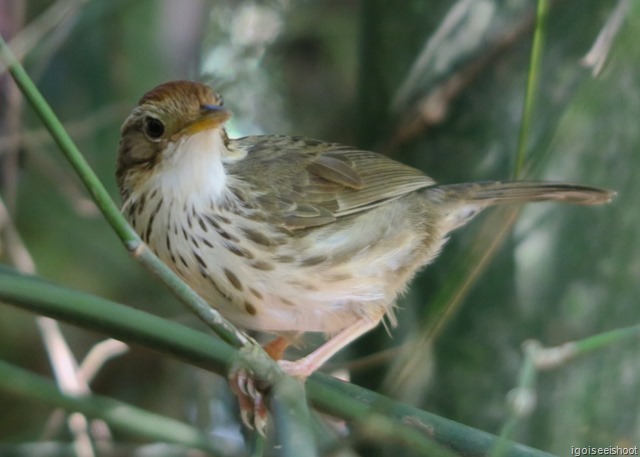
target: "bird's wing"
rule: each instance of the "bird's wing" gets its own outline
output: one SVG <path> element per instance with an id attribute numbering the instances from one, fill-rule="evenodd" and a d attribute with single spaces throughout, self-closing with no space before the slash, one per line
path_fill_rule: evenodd
<path id="1" fill-rule="evenodd" d="M 234 174 L 257 190 L 258 194 L 255 198 L 259 205 L 284 223 L 287 228 L 298 229 L 322 225 L 332 222 L 341 217 L 367 210 L 421 188 L 433 185 L 434 181 L 420 171 L 376 153 L 360 150 L 334 143 L 328 143 L 301 137 L 273 136 L 255 136 L 232 140 L 232 147 L 247 150 L 247 155 L 243 160 L 228 167 L 229 173 Z"/>

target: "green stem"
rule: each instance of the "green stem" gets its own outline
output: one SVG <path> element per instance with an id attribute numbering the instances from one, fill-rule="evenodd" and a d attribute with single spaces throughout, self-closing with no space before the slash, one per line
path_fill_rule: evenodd
<path id="1" fill-rule="evenodd" d="M 184 303 L 208 326 L 215 331 L 216 334 L 226 342 L 236 347 L 240 347 L 249 344 L 253 344 L 244 333 L 238 330 L 217 311 L 208 304 L 198 295 L 148 248 L 144 243 L 140 242 L 138 249 L 134 252 L 134 256 L 149 270 L 162 280 L 167 287 Z"/>
<path id="2" fill-rule="evenodd" d="M 282 456 L 287 457 L 313 457 L 318 455 L 309 409 L 307 403 L 296 403 L 295 398 L 306 398 L 304 384 L 289 377 L 283 377 L 274 387 L 274 393 L 271 399 L 271 409 L 276 427 L 278 441 L 282 448 Z"/>
<path id="3" fill-rule="evenodd" d="M 53 284 L 36 277 L 18 274 L 9 269 L 0 268 L 0 301 L 43 315 L 79 325 L 86 329 L 105 333 L 123 341 L 137 344 L 220 374 L 226 373 L 237 360 L 234 349 L 220 340 L 212 339 L 209 335 L 114 302 Z M 400 443 L 432 450 L 439 444 L 463 455 L 487 455 L 497 438 L 491 435 L 403 404 L 357 386 L 343 382 L 317 372 L 308 379 L 305 386 L 309 399 L 321 411 L 350 421 L 364 430 L 371 415 L 384 418 L 384 430 L 388 437 L 394 436 Z M 299 386 L 290 387 L 276 382 L 274 386 L 278 410 L 291 417 L 283 419 L 306 422 L 306 411 L 298 409 Z M 548 457 L 545 453 L 520 445 L 509 446 L 508 456 Z M 292 430 L 300 424 L 287 425 Z"/>
<path id="4" fill-rule="evenodd" d="M 90 193 L 93 199 L 118 236 L 127 246 L 139 244 L 140 240 L 138 236 L 122 216 L 119 210 L 72 140 L 66 132 L 63 126 L 24 69 L 12 53 L 4 40 L 0 36 L 0 57 L 6 64 L 16 83 L 25 97 L 34 109 L 58 146 L 62 150 Z"/>
<path id="5" fill-rule="evenodd" d="M 514 180 L 520 177 L 525 167 L 527 156 L 527 146 L 537 92 L 544 40 L 544 36 L 547 14 L 549 6 L 548 0 L 538 0 L 536 16 L 536 25 L 534 33 L 526 90 L 524 107 L 518 141 L 518 147 L 513 176 Z"/>
<path id="6" fill-rule="evenodd" d="M 192 448 L 200 449 L 217 455 L 221 453 L 207 436 L 197 429 L 183 422 L 155 414 L 113 399 L 93 394 L 78 396 L 67 394 L 57 389 L 54 383 L 38 375 L 29 372 L 0 360 L 0 388 L 13 394 L 35 399 L 44 403 L 64 408 L 68 410 L 82 413 L 90 417 L 102 419 L 111 426 L 124 432 L 133 434 L 164 442 L 176 443 Z"/>
<path id="7" fill-rule="evenodd" d="M 243 364 L 259 378 L 268 380 L 274 385 L 284 381 L 284 374 L 277 364 L 268 356 L 256 342 L 237 329 L 220 314 L 203 300 L 154 254 L 147 247 L 123 216 L 68 134 L 52 110 L 2 38 L 0 36 L 0 58 L 6 62 L 10 72 L 24 95 L 33 107 L 43 123 L 76 171 L 105 217 L 127 248 L 139 262 L 152 272 L 186 305 L 222 339 L 233 346 L 242 348 L 251 355 L 242 359 Z M 306 407 L 306 399 L 303 395 L 295 398 L 289 395 L 280 400 L 287 410 L 303 411 Z M 214 303 L 231 305 L 223 295 L 214 290 L 215 295 Z M 201 345 L 206 348 L 210 347 L 210 341 Z M 157 333 L 151 337 L 156 337 L 163 333 Z"/>
<path id="8" fill-rule="evenodd" d="M 42 122 L 77 173 L 106 219 L 130 252 L 148 269 L 157 275 L 177 297 L 218 334 L 222 339 L 235 346 L 240 346 L 248 342 L 246 337 L 198 296 L 169 268 L 164 264 L 147 248 L 133 229 L 128 223 L 84 158 L 53 111 L 19 62 L 15 57 L 4 40 L 0 36 L 0 57 L 6 64 L 11 74 L 25 97 L 35 110 Z M 225 303 L 227 299 L 219 293 L 216 302 Z"/>
<path id="9" fill-rule="evenodd" d="M 234 356 L 234 351 L 229 345 L 202 332 L 196 332 L 167 320 L 106 299 L 56 285 L 34 276 L 21 275 L 5 267 L 0 267 L 0 300 L 18 306 L 31 312 L 67 322 L 102 333 L 126 342 L 143 345 L 164 353 L 168 353 L 197 366 L 223 374 L 227 372 Z"/>
<path id="10" fill-rule="evenodd" d="M 307 390 L 309 398 L 316 407 L 324 412 L 358 423 L 366 423 L 368 417 L 374 412 L 382 415 L 393 423 L 409 430 L 419 432 L 436 443 L 446 447 L 463 456 L 488 456 L 499 438 L 492 435 L 418 409 L 383 396 L 355 385 L 344 382 L 317 372 L 307 382 Z M 505 455 L 509 457 L 551 457 L 550 454 L 515 443 L 507 442 L 508 448 Z M 400 432 L 396 429 L 397 436 L 402 436 L 407 430 Z"/>
<path id="11" fill-rule="evenodd" d="M 612 330 L 575 341 L 570 341 L 559 346 L 553 347 L 544 347 L 538 342 L 531 342 L 529 346 L 535 365 L 538 370 L 547 370 L 555 368 L 574 358 L 591 352 L 626 340 L 639 338 L 640 334 L 640 323 L 636 325 Z"/>
<path id="12" fill-rule="evenodd" d="M 537 373 L 535 363 L 535 347 L 530 344 L 525 344 L 524 348 L 525 356 L 524 362 L 520 369 L 518 383 L 517 387 L 510 392 L 508 396 L 508 401 L 510 408 L 510 413 L 502 428 L 500 435 L 491 452 L 491 457 L 504 457 L 507 453 L 509 449 L 513 435 L 520 420 L 529 415 L 535 404 L 535 386 L 537 377 Z"/>
<path id="13" fill-rule="evenodd" d="M 575 348 L 575 355 L 581 355 L 627 339 L 636 338 L 640 335 L 640 324 L 632 326 L 613 330 L 585 338 L 574 342 Z"/>

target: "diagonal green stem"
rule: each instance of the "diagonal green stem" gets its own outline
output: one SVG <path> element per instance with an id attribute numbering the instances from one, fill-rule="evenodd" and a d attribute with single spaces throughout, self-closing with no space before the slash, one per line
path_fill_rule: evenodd
<path id="1" fill-rule="evenodd" d="M 147 411 L 117 400 L 94 394 L 75 396 L 62 392 L 49 380 L 0 360 L 0 388 L 16 395 L 25 396 L 42 402 L 85 414 L 93 418 L 100 418 L 112 426 L 127 433 L 132 433 L 155 440 L 173 443 L 206 451 L 213 455 L 221 455 L 222 451 L 218 450 L 213 441 L 207 435 L 196 428 L 185 423 Z"/>
<path id="2" fill-rule="evenodd" d="M 104 216 L 130 252 L 148 269 L 158 276 L 172 292 L 224 340 L 235 346 L 240 346 L 248 342 L 246 337 L 197 295 L 169 268 L 156 257 L 147 247 L 122 215 L 117 207 L 53 111 L 19 62 L 15 57 L 4 40 L 0 36 L 0 59 L 5 62 L 10 72 L 23 94 L 32 106 L 55 141 L 75 170 Z M 218 301 L 222 303 L 227 299 L 220 294 Z"/>
<path id="3" fill-rule="evenodd" d="M 640 324 L 628 327 L 615 329 L 580 340 L 574 342 L 575 346 L 575 356 L 582 355 L 590 352 L 628 339 L 637 338 L 640 334 Z"/>
<path id="4" fill-rule="evenodd" d="M 36 112 L 56 143 L 66 156 L 78 174 L 103 214 L 121 240 L 131 249 L 140 243 L 140 239 L 122 216 L 119 210 L 72 140 L 69 136 L 51 108 L 42 96 L 31 79 L 7 46 L 4 40 L 0 36 L 0 57 L 6 64 L 16 83 Z"/>
<path id="5" fill-rule="evenodd" d="M 323 411 L 356 423 L 365 422 L 373 411 L 414 431 L 419 431 L 437 443 L 445 446 L 462 456 L 489 456 L 491 451 L 498 441 L 498 437 L 399 402 L 358 386 L 341 381 L 318 372 L 308 380 L 307 389 L 309 397 L 313 404 Z M 505 457 L 551 457 L 550 454 L 519 444 L 509 442 Z"/>
<path id="6" fill-rule="evenodd" d="M 229 370 L 235 358 L 235 351 L 229 345 L 206 334 L 129 307 L 98 297 L 52 284 L 37 277 L 18 274 L 12 270 L 0 267 L 0 301 L 40 314 L 82 326 L 83 328 L 108 334 L 129 343 L 134 343 L 211 371 L 222 374 Z M 439 444 L 461 455 L 487 456 L 497 438 L 489 434 L 401 403 L 352 384 L 346 383 L 317 372 L 307 380 L 306 388 L 310 401 L 320 410 L 344 419 L 364 428 L 370 425 L 367 421 L 382 417 L 375 425 L 381 427 L 377 437 L 384 442 L 391 437 L 408 446 L 433 449 Z M 307 420 L 307 412 L 294 409 L 289 405 L 301 395 L 297 391 L 301 386 L 296 384 L 290 387 L 284 383 L 275 385 L 277 424 L 282 431 L 291 430 L 296 433 Z M 505 454 L 510 457 L 550 457 L 546 453 L 514 443 Z M 282 422 L 288 416 L 301 423 Z M 73 409 L 77 408 L 61 402 L 56 405 Z M 290 440 L 297 439 L 302 435 L 285 437 Z M 303 444 L 296 444 L 300 450 Z"/>
<path id="7" fill-rule="evenodd" d="M 103 214 L 127 248 L 139 262 L 158 277 L 171 291 L 222 339 L 233 346 L 245 349 L 249 356 L 245 357 L 236 353 L 236 361 L 249 369 L 260 379 L 265 379 L 277 387 L 280 382 L 284 382 L 284 374 L 277 364 L 266 354 L 258 344 L 235 327 L 200 297 L 166 265 L 159 258 L 153 254 L 127 222 L 58 119 L 22 66 L 12 53 L 4 40 L 0 36 L 0 59 L 5 62 L 11 74 L 26 98 L 33 107 L 43 123 L 78 174 Z M 295 411 L 298 419 L 303 418 L 308 422 L 308 411 L 306 407 L 306 396 L 302 395 L 286 395 L 280 400 L 286 412 Z M 308 439 L 297 448 L 305 451 L 302 455 L 314 455 L 316 445 Z M 217 296 L 213 302 L 223 304 L 229 302 L 222 294 L 215 292 Z M 282 414 L 281 425 L 293 420 L 293 414 Z M 206 342 L 205 346 L 209 347 L 210 342 Z M 310 436 L 308 427 L 306 436 Z"/>

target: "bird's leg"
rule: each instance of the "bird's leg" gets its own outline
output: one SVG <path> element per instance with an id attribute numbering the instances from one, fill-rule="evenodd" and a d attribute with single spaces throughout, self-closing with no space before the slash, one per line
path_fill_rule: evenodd
<path id="1" fill-rule="evenodd" d="M 265 394 L 262 389 L 257 388 L 256 381 L 251 373 L 243 367 L 233 367 L 230 372 L 228 379 L 231 390 L 238 400 L 241 417 L 243 422 L 248 428 L 257 430 L 262 436 L 266 436 L 266 431 L 268 411 L 265 402 Z"/>
<path id="2" fill-rule="evenodd" d="M 263 346 L 263 348 L 268 355 L 274 360 L 277 361 L 281 360 L 285 351 L 290 345 L 290 341 L 286 338 L 282 336 L 277 336 L 272 340 L 268 343 Z"/>
<path id="3" fill-rule="evenodd" d="M 289 344 L 286 338 L 279 336 L 263 347 L 268 355 L 274 359 L 287 374 L 301 380 L 305 379 L 324 364 L 328 360 L 343 348 L 362 335 L 377 326 L 383 316 L 378 318 L 364 317 L 339 332 L 310 354 L 295 361 L 281 360 L 282 354 Z M 249 427 L 257 429 L 261 434 L 265 434 L 268 413 L 265 401 L 267 390 L 256 385 L 256 379 L 242 367 L 232 370 L 229 377 L 230 387 L 238 399 L 243 422 Z"/>
<path id="4" fill-rule="evenodd" d="M 250 428 L 255 429 L 264 436 L 266 429 L 268 413 L 265 401 L 266 391 L 256 385 L 256 380 L 247 370 L 242 367 L 237 367 L 232 369 L 229 375 L 229 384 L 232 391 L 238 399 L 241 416 L 244 423 Z M 262 347 L 265 351 L 272 359 L 276 361 L 280 360 L 290 343 L 288 339 L 282 336 L 278 336 Z"/>
<path id="5" fill-rule="evenodd" d="M 304 380 L 321 366 L 334 355 L 350 343 L 378 325 L 383 316 L 376 319 L 369 317 L 363 317 L 333 336 L 321 346 L 308 355 L 295 361 L 278 360 L 278 365 L 289 375 L 299 379 Z"/>

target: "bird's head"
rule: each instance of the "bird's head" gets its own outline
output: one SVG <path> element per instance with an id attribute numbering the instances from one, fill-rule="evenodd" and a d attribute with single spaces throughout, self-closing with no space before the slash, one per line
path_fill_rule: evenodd
<path id="1" fill-rule="evenodd" d="M 197 164 L 202 161 L 198 156 L 216 155 L 217 160 L 221 160 L 222 150 L 227 148 L 228 139 L 223 125 L 231 116 L 231 112 L 222 106 L 222 98 L 208 86 L 196 82 L 186 81 L 175 81 L 160 85 L 145 94 L 125 121 L 121 129 L 121 137 L 118 154 L 116 176 L 121 193 L 124 197 L 137 187 L 142 185 L 156 174 L 169 172 L 179 173 L 179 169 L 186 162 Z"/>

